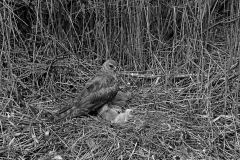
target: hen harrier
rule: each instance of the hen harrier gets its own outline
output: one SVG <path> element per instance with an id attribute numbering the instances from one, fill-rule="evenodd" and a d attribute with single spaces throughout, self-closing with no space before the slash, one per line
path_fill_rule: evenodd
<path id="1" fill-rule="evenodd" d="M 119 89 L 119 85 L 116 72 L 117 67 L 117 63 L 113 60 L 107 60 L 103 65 L 100 71 L 91 79 L 86 83 L 84 89 L 83 89 L 74 103 L 71 107 L 65 108 L 59 111 L 55 116 L 55 120 L 59 120 L 69 116 L 76 117 L 89 114 L 91 112 L 97 112 L 102 106 L 111 101 L 112 101 L 117 94 Z"/>

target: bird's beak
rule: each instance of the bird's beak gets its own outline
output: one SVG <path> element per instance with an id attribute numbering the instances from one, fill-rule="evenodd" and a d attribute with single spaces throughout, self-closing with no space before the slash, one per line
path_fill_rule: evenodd
<path id="1" fill-rule="evenodd" d="M 118 68 L 117 66 L 114 70 L 115 72 L 119 72 L 120 70 L 119 66 Z"/>

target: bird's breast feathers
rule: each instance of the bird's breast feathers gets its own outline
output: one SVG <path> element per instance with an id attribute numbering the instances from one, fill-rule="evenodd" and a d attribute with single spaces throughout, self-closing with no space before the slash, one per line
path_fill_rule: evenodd
<path id="1" fill-rule="evenodd" d="M 102 76 L 98 76 L 96 77 L 87 84 L 85 89 L 87 90 L 84 92 L 89 92 L 86 94 L 87 93 L 83 93 L 85 94 L 92 97 L 93 98 L 90 98 L 92 103 L 94 103 L 97 101 L 106 101 L 110 99 L 114 98 L 118 91 L 119 87 L 117 79 L 113 76 L 109 75 L 106 75 Z"/>
<path id="2" fill-rule="evenodd" d="M 114 76 L 108 75 L 103 75 L 101 76 L 97 76 L 94 78 L 88 81 L 85 86 L 75 104 L 75 108 L 77 108 L 77 114 L 81 112 L 85 112 L 86 113 L 90 111 L 94 111 L 97 110 L 105 104 L 112 100 L 116 95 L 119 89 L 119 85 L 117 80 Z"/>

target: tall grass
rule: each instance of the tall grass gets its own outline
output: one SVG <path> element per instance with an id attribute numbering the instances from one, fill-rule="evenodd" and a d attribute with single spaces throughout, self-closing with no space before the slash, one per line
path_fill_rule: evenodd
<path id="1" fill-rule="evenodd" d="M 0 2 L 1 9 L 0 14 L 0 46 L 1 50 L 0 59 L 0 103 L 1 109 L 0 116 L 1 146 L 0 151 L 2 159 L 42 159 L 58 155 L 70 159 L 169 159 L 178 157 L 182 159 L 240 159 L 239 122 L 239 41 L 239 28 L 240 4 L 238 0 L 208 0 L 204 1 L 196 0 L 150 0 L 124 0 L 106 1 L 99 0 L 79 1 L 62 0 L 42 1 L 38 0 L 30 1 L 4 1 Z M 135 110 L 135 119 L 126 126 L 109 126 L 104 123 L 87 118 L 80 119 L 59 124 L 52 124 L 49 120 L 49 113 L 58 110 L 60 106 L 65 105 L 74 98 L 87 80 L 97 71 L 104 60 L 110 58 L 115 59 L 120 65 L 123 80 L 134 94 L 129 106 Z"/>

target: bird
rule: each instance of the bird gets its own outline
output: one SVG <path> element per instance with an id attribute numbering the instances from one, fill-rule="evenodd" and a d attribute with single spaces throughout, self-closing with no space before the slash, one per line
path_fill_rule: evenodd
<path id="1" fill-rule="evenodd" d="M 106 104 L 99 110 L 98 111 L 98 116 L 112 123 L 123 123 L 127 122 L 131 115 L 129 111 L 126 110 L 125 113 L 122 113 L 122 107 L 123 107 L 127 104 L 126 100 L 127 102 L 131 97 L 131 93 L 129 92 L 123 93 L 125 92 L 119 91 L 118 92 L 114 99 Z"/>
<path id="2" fill-rule="evenodd" d="M 115 119 L 122 110 L 123 109 L 119 106 L 115 105 L 114 106 L 108 103 L 104 105 L 98 112 L 98 116 L 99 116 L 104 119 L 111 122 L 112 121 Z"/>
<path id="3" fill-rule="evenodd" d="M 65 118 L 70 116 L 74 118 L 76 117 L 80 117 L 86 115 L 87 115 L 91 112 L 99 112 L 97 111 L 106 104 L 113 100 L 117 94 L 119 90 L 119 85 L 117 71 L 117 62 L 111 59 L 109 59 L 104 62 L 100 71 L 93 76 L 90 80 L 88 80 L 83 89 L 73 104 L 69 107 L 64 108 L 59 110 L 55 115 L 55 121 L 58 121 Z"/>
<path id="4" fill-rule="evenodd" d="M 132 109 L 126 109 L 124 113 L 121 113 L 116 116 L 115 119 L 110 122 L 115 123 L 125 123 L 134 116 L 131 114 L 133 111 Z"/>
<path id="5" fill-rule="evenodd" d="M 124 107 L 127 103 L 127 102 L 131 97 L 132 96 L 130 92 L 127 92 L 125 93 L 121 91 L 118 91 L 118 92 L 114 99 L 110 102 L 109 102 L 111 106 L 119 106 Z"/>

